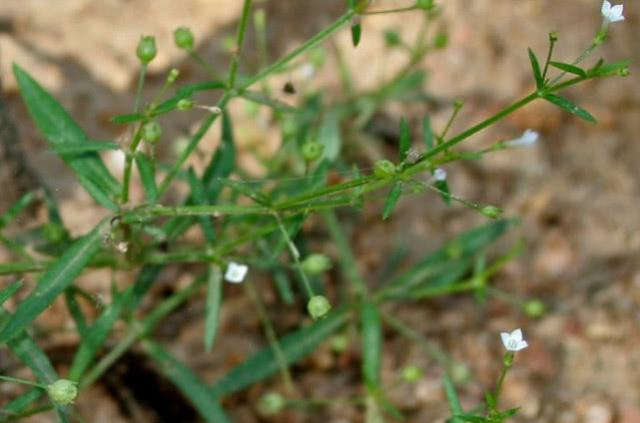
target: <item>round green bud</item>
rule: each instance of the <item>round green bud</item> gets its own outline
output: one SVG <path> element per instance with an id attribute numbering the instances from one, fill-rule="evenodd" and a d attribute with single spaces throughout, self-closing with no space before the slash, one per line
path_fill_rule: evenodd
<path id="1" fill-rule="evenodd" d="M 557 42 L 559 38 L 559 34 L 558 33 L 554 31 L 549 33 L 549 41 L 553 43 Z"/>
<path id="2" fill-rule="evenodd" d="M 304 259 L 302 263 L 302 268 L 305 273 L 312 275 L 317 275 L 321 274 L 330 269 L 331 269 L 332 265 L 331 259 L 325 255 L 321 254 L 311 254 Z"/>
<path id="3" fill-rule="evenodd" d="M 385 42 L 388 47 L 395 47 L 401 45 L 402 41 L 402 40 L 398 32 L 394 30 L 389 29 L 384 32 L 384 36 Z"/>
<path id="4" fill-rule="evenodd" d="M 374 165 L 374 175 L 380 178 L 389 178 L 395 175 L 397 170 L 395 165 L 391 161 L 387 160 L 377 160 Z"/>
<path id="5" fill-rule="evenodd" d="M 144 124 L 142 128 L 142 138 L 146 143 L 154 144 L 159 141 L 162 134 L 162 130 L 159 124 L 155 121 L 151 121 Z"/>
<path id="6" fill-rule="evenodd" d="M 502 210 L 500 208 L 493 206 L 485 206 L 480 210 L 483 215 L 490 218 L 494 219 L 497 218 L 502 214 Z"/>
<path id="7" fill-rule="evenodd" d="M 432 0 L 417 0 L 415 6 L 416 8 L 424 10 L 431 10 L 434 6 L 434 1 Z"/>
<path id="8" fill-rule="evenodd" d="M 449 40 L 448 34 L 445 32 L 440 32 L 435 35 L 434 39 L 433 44 L 436 49 L 441 49 L 445 48 L 448 44 Z"/>
<path id="9" fill-rule="evenodd" d="M 65 228 L 61 225 L 54 223 L 49 223 L 43 226 L 43 231 L 44 235 L 47 240 L 52 243 L 57 243 L 63 241 L 66 237 L 66 232 Z"/>
<path id="10" fill-rule="evenodd" d="M 182 26 L 177 28 L 174 32 L 174 42 L 177 47 L 185 50 L 189 51 L 193 49 L 194 41 L 194 36 L 190 28 Z"/>
<path id="11" fill-rule="evenodd" d="M 321 295 L 317 295 L 312 297 L 309 301 L 307 305 L 307 309 L 311 317 L 315 320 L 321 319 L 327 315 L 331 308 L 331 305 L 326 297 Z"/>
<path id="12" fill-rule="evenodd" d="M 173 84 L 179 76 L 180 72 L 178 69 L 172 68 L 167 77 L 167 82 L 171 84 Z"/>
<path id="13" fill-rule="evenodd" d="M 405 382 L 410 383 L 415 383 L 423 377 L 423 373 L 422 369 L 415 365 L 411 365 L 404 368 L 402 372 L 402 378 Z"/>
<path id="14" fill-rule="evenodd" d="M 47 386 L 47 392 L 49 396 L 54 403 L 58 405 L 65 405 L 73 403 L 78 394 L 77 383 L 73 381 L 65 379 L 60 379 Z"/>
<path id="15" fill-rule="evenodd" d="M 177 105 L 177 109 L 181 111 L 185 111 L 193 108 L 194 104 L 194 102 L 190 99 L 182 99 L 178 101 Z"/>
<path id="16" fill-rule="evenodd" d="M 347 336 L 340 334 L 338 335 L 334 335 L 330 340 L 330 345 L 332 350 L 337 353 L 341 353 L 347 350 L 347 349 L 349 345 L 349 340 Z"/>
<path id="17" fill-rule="evenodd" d="M 137 56 L 141 62 L 145 65 L 151 62 L 155 57 L 157 53 L 155 38 L 152 36 L 142 36 L 138 44 L 136 51 Z"/>
<path id="18" fill-rule="evenodd" d="M 263 415 L 275 415 L 279 413 L 284 409 L 286 405 L 286 401 L 283 396 L 276 392 L 268 392 L 260 397 L 258 401 L 258 411 Z"/>
<path id="19" fill-rule="evenodd" d="M 466 383 L 470 381 L 472 376 L 471 371 L 467 365 L 463 363 L 454 363 L 450 369 L 451 377 L 454 382 L 458 384 L 462 384 Z"/>
<path id="20" fill-rule="evenodd" d="M 313 162 L 319 159 L 322 155 L 324 151 L 324 145 L 314 141 L 307 141 L 302 147 L 302 155 L 305 161 L 309 162 Z"/>
<path id="21" fill-rule="evenodd" d="M 530 300 L 525 303 L 523 307 L 523 310 L 526 315 L 533 318 L 538 318 L 544 315 L 546 311 L 546 307 L 544 303 L 540 300 L 534 299 L 535 300 Z"/>
<path id="22" fill-rule="evenodd" d="M 628 67 L 626 66 L 617 71 L 618 76 L 625 77 L 629 76 L 630 75 L 630 71 Z"/>

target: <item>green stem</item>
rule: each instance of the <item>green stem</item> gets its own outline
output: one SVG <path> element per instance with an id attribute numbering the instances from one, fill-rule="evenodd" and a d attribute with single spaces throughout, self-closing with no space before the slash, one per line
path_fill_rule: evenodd
<path id="1" fill-rule="evenodd" d="M 290 393 L 295 393 L 295 386 L 289 370 L 286 358 L 278 340 L 276 333 L 266 310 L 260 294 L 252 282 L 248 281 L 246 286 L 251 298 L 253 301 L 263 326 L 266 335 L 279 367 L 285 389 Z"/>
<path id="2" fill-rule="evenodd" d="M 134 102 L 134 113 L 137 113 L 139 109 L 142 96 L 142 91 L 146 74 L 147 68 L 147 64 L 142 64 L 140 69 Z"/>
<path id="3" fill-rule="evenodd" d="M 12 377 L 8 376 L 0 375 L 0 380 L 24 385 L 31 386 L 43 389 L 47 390 L 46 386 L 38 383 L 27 380 Z"/>
<path id="4" fill-rule="evenodd" d="M 129 150 L 125 158 L 125 164 L 123 176 L 123 183 L 121 197 L 121 203 L 126 204 L 129 199 L 129 192 L 130 182 L 132 171 L 132 167 L 134 155 L 139 145 L 142 140 L 142 126 L 141 124 L 135 133 L 134 137 L 130 145 Z"/>
<path id="5" fill-rule="evenodd" d="M 209 77 L 213 80 L 219 79 L 219 75 L 217 75 L 216 71 L 208 64 L 198 52 L 194 50 L 190 50 L 189 53 L 190 57 L 200 65 L 205 71 Z"/>
<path id="6" fill-rule="evenodd" d="M 314 36 L 285 56 L 269 66 L 265 68 L 249 79 L 242 87 L 239 91 L 242 91 L 248 88 L 252 85 L 279 70 L 301 54 L 317 45 L 335 32 L 348 22 L 349 22 L 355 13 L 354 11 L 350 11 L 340 17 L 329 26 Z"/>
<path id="7" fill-rule="evenodd" d="M 361 13 L 361 15 L 376 15 L 394 13 L 398 13 L 411 11 L 419 9 L 415 6 L 407 6 L 409 7 L 404 7 L 400 8 L 383 10 L 364 12 Z"/>
<path id="8" fill-rule="evenodd" d="M 230 68 L 227 86 L 229 90 L 234 90 L 239 64 L 240 58 L 249 19 L 249 13 L 251 8 L 252 0 L 244 0 L 243 8 L 240 22 L 237 30 L 236 41 L 236 51 L 234 52 Z"/>
<path id="9" fill-rule="evenodd" d="M 294 261 L 295 266 L 299 273 L 303 282 L 305 289 L 309 298 L 311 298 L 315 295 L 312 288 L 307 276 L 304 270 L 300 261 L 300 256 L 299 252 L 297 248 L 291 239 L 283 224 L 281 219 L 277 212 L 272 212 L 275 218 L 278 226 L 284 238 L 287 243 L 290 254 Z"/>

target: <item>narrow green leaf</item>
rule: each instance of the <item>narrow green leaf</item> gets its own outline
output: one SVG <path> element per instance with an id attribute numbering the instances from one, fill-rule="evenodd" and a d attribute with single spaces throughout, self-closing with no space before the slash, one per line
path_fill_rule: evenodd
<path id="1" fill-rule="evenodd" d="M 371 301 L 365 301 L 362 306 L 360 316 L 362 331 L 362 372 L 365 383 L 370 392 L 377 392 L 380 388 L 380 375 L 382 355 L 382 330 L 380 314 L 376 304 Z"/>
<path id="2" fill-rule="evenodd" d="M 54 262 L 38 281 L 38 285 L 31 293 L 18 307 L 15 313 L 0 333 L 0 344 L 9 341 L 22 331 L 64 291 L 75 279 L 100 249 L 102 245 L 102 229 L 106 224 L 106 220 L 99 224 L 88 234 L 76 241 L 59 259 Z"/>
<path id="3" fill-rule="evenodd" d="M 383 220 L 386 220 L 391 214 L 397 202 L 401 195 L 402 191 L 402 182 L 396 182 L 390 192 L 385 203 L 383 215 Z"/>
<path id="4" fill-rule="evenodd" d="M 139 173 L 144 190 L 145 190 L 146 198 L 150 203 L 154 204 L 157 200 L 158 191 L 155 176 L 155 163 L 151 158 L 142 152 L 138 152 L 134 157 Z"/>
<path id="5" fill-rule="evenodd" d="M 318 133 L 317 142 L 324 146 L 324 157 L 331 162 L 335 161 L 339 156 L 342 146 L 342 138 L 341 134 L 340 123 L 344 115 L 344 111 L 335 108 L 327 111 L 323 116 Z"/>
<path id="6" fill-rule="evenodd" d="M 222 277 L 220 269 L 218 266 L 211 266 L 209 270 L 208 283 L 205 313 L 205 320 L 204 343 L 206 351 L 210 351 L 213 346 L 218 328 L 220 307 L 222 298 Z"/>
<path id="7" fill-rule="evenodd" d="M 189 168 L 187 174 L 188 180 L 191 190 L 191 198 L 196 205 L 206 205 L 207 203 L 206 195 L 204 187 L 200 179 L 197 177 L 193 168 Z M 215 230 L 209 216 L 201 216 L 197 218 L 199 222 L 206 240 L 210 243 L 214 242 L 216 237 Z"/>
<path id="8" fill-rule="evenodd" d="M 269 107 L 278 112 L 285 113 L 298 113 L 302 111 L 282 101 L 275 99 L 269 97 L 260 92 L 248 90 L 242 91 L 241 97 L 251 102 Z"/>
<path id="9" fill-rule="evenodd" d="M 554 61 L 550 61 L 549 63 L 550 65 L 559 69 L 565 72 L 575 74 L 582 77 L 586 77 L 587 76 L 587 72 L 581 68 L 572 64 Z"/>
<path id="10" fill-rule="evenodd" d="M 222 127 L 222 141 L 218 147 L 214 156 L 204 172 L 202 179 L 203 184 L 206 190 L 208 199 L 210 204 L 214 204 L 222 188 L 219 179 L 229 176 L 235 168 L 236 152 L 235 144 L 234 140 L 233 127 L 231 119 L 227 112 L 223 112 Z"/>
<path id="11" fill-rule="evenodd" d="M 400 124 L 400 134 L 399 149 L 400 161 L 404 161 L 407 157 L 407 155 L 411 145 L 411 137 L 409 125 L 405 118 L 402 118 Z"/>
<path id="12" fill-rule="evenodd" d="M 548 94 L 543 97 L 550 102 L 566 110 L 571 113 L 576 115 L 591 123 L 597 123 L 596 119 L 588 112 L 584 109 L 565 98 L 552 94 Z"/>
<path id="13" fill-rule="evenodd" d="M 0 229 L 4 228 L 10 223 L 36 198 L 36 194 L 33 190 L 25 194 L 18 199 L 10 208 L 0 215 Z"/>
<path id="14" fill-rule="evenodd" d="M 214 396 L 196 374 L 175 357 L 158 344 L 150 341 L 144 341 L 143 345 L 145 352 L 149 355 L 163 375 L 172 381 L 185 396 L 194 406 L 205 420 L 210 423 L 220 423 L 231 422 Z"/>
<path id="15" fill-rule="evenodd" d="M 64 292 L 66 305 L 74 321 L 77 330 L 81 338 L 85 337 L 87 330 L 87 324 L 86 319 L 77 301 L 75 293 L 73 288 L 67 288 Z"/>
<path id="16" fill-rule="evenodd" d="M 53 146 L 54 152 L 60 155 L 78 155 L 95 152 L 114 150 L 120 149 L 120 145 L 114 142 L 108 141 L 100 141 L 87 139 L 81 144 L 57 144 Z"/>
<path id="17" fill-rule="evenodd" d="M 280 340 L 281 350 L 288 365 L 295 363 L 313 352 L 320 344 L 344 325 L 348 316 L 348 308 L 336 308 L 327 317 L 288 335 Z M 212 386 L 210 391 L 214 396 L 218 397 L 238 391 L 267 378 L 281 369 L 271 346 L 266 346 L 245 361 L 228 372 Z"/>
<path id="18" fill-rule="evenodd" d="M 0 422 L 6 422 L 10 421 L 17 416 L 23 413 L 29 405 L 33 403 L 37 400 L 44 394 L 44 390 L 34 387 L 24 393 L 5 405 L 0 411 Z"/>
<path id="19" fill-rule="evenodd" d="M 427 114 L 423 119 L 423 140 L 425 144 L 427 151 L 432 150 L 434 146 L 433 133 L 430 118 Z"/>
<path id="20" fill-rule="evenodd" d="M 588 74 L 595 76 L 609 76 L 617 74 L 617 72 L 627 67 L 631 64 L 631 60 L 624 60 L 608 64 L 604 64 L 604 62 L 601 62 L 592 69 L 588 71 Z"/>
<path id="21" fill-rule="evenodd" d="M 539 62 L 535 54 L 530 47 L 528 50 L 529 57 L 531 64 L 537 88 L 540 89 L 544 87 L 544 82 Z"/>
<path id="22" fill-rule="evenodd" d="M 23 281 L 19 280 L 10 284 L 1 290 L 0 291 L 0 305 L 1 307 L 4 303 L 6 301 L 16 293 L 22 286 L 22 282 Z"/>
<path id="23" fill-rule="evenodd" d="M 356 47 L 359 45 L 361 38 L 362 30 L 362 26 L 361 22 L 359 18 L 355 18 L 358 22 L 351 25 L 351 33 L 353 46 Z"/>
<path id="24" fill-rule="evenodd" d="M 472 423 L 490 423 L 493 421 L 483 416 L 478 416 L 467 414 L 461 414 L 463 415 L 458 415 L 454 416 L 456 419 Z"/>
<path id="25" fill-rule="evenodd" d="M 54 149 L 83 145 L 90 141 L 87 136 L 55 98 L 36 82 L 31 76 L 14 63 L 13 69 L 21 94 L 32 117 L 37 126 Z M 88 152 L 81 155 L 64 153 L 60 154 L 61 158 L 71 167 L 78 176 L 81 184 L 94 198 L 98 203 L 112 210 L 117 210 L 118 206 L 114 200 L 121 191 L 119 184 L 110 173 L 96 152 Z"/>
<path id="26" fill-rule="evenodd" d="M 441 197 L 446 204 L 451 204 L 452 198 L 451 200 L 450 189 L 447 180 L 442 180 L 444 181 L 436 181 L 435 186 L 439 191 L 441 196 Z"/>
<path id="27" fill-rule="evenodd" d="M 443 378 L 443 384 L 445 392 L 449 406 L 450 411 L 453 416 L 464 414 L 464 411 L 461 405 L 455 386 L 449 376 L 446 373 Z M 456 417 L 453 417 L 450 423 L 461 423 L 462 420 Z"/>

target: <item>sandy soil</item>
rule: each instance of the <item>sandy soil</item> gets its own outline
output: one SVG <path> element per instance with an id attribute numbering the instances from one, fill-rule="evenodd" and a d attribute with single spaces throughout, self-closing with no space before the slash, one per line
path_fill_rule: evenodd
<path id="1" fill-rule="evenodd" d="M 503 152 L 479 162 L 452 165 L 448 170 L 453 191 L 468 199 L 503 206 L 509 215 L 521 215 L 523 224 L 511 238 L 527 238 L 527 252 L 493 279 L 496 285 L 520 298 L 541 297 L 551 311 L 539 320 L 527 318 L 504 301 L 494 299 L 482 308 L 466 297 L 394 307 L 393 311 L 470 368 L 473 378 L 461 388 L 465 406 L 475 405 L 496 375 L 500 350 L 498 331 L 522 326 L 532 346 L 519 356 L 505 388 L 505 405 L 521 405 L 519 422 L 640 423 L 640 304 L 639 222 L 640 168 L 637 164 L 640 99 L 640 83 L 633 68 L 629 78 L 591 82 L 566 94 L 598 117 L 598 125 L 589 125 L 546 104 L 535 104 L 469 141 L 473 146 L 519 135 L 526 127 L 541 131 L 543 140 L 535 148 Z M 41 0 L 4 0 L 0 5 L 0 74 L 3 80 L 3 97 L 19 132 L 12 140 L 12 147 L 0 146 L 0 180 L 11 187 L 0 195 L 0 210 L 43 177 L 56 190 L 65 219 L 77 234 L 92 226 L 100 216 L 89 198 L 81 192 L 60 160 L 48 152 L 21 105 L 10 70 L 11 62 L 18 62 L 52 90 L 93 138 L 118 139 L 121 129 L 108 122 L 110 116 L 130 110 L 137 69 L 133 51 L 140 34 L 155 34 L 160 47 L 147 97 L 157 88 L 168 68 L 179 67 L 190 82 L 205 76 L 171 44 L 171 31 L 178 25 L 189 23 L 198 38 L 198 50 L 221 70 L 228 62 L 221 41 L 232 32 L 242 3 L 234 0 L 102 0 L 57 0 L 55 9 Z M 453 130 L 465 128 L 528 92 L 533 87 L 525 48 L 532 47 L 542 57 L 549 30 L 561 33 L 557 56 L 568 61 L 587 45 L 600 23 L 599 1 L 503 0 L 449 0 L 437 29 L 449 31 L 450 47 L 425 60 L 430 91 L 440 98 L 465 100 L 465 108 Z M 373 275 L 389 251 L 402 243 L 416 259 L 448 236 L 483 220 L 471 211 L 444 206 L 432 196 L 405 198 L 389 223 L 379 220 L 379 205 L 367 209 L 361 217 L 345 214 L 364 275 Z M 257 316 L 247 312 L 252 305 L 238 293 L 233 293 L 222 314 L 223 342 L 213 354 L 205 354 L 201 348 L 202 304 L 195 303 L 157 334 L 178 357 L 185 358 L 208 381 L 262 343 Z M 155 377 L 133 353 L 103 383 L 88 391 L 78 403 L 78 411 L 92 422 L 193 421 L 197 415 L 178 399 L 174 408 L 158 409 L 151 395 L 142 395 L 140 381 Z M 390 381 L 406 364 L 418 364 L 426 370 L 426 377 L 415 386 L 393 389 L 389 397 L 414 422 L 444 421 L 446 414 L 437 363 L 390 331 L 385 339 L 384 379 Z M 279 57 L 341 13 L 344 1 L 264 0 L 270 21 L 270 55 Z M 346 30 L 335 39 L 350 63 L 358 67 L 357 86 L 367 88 L 402 64 L 400 55 L 382 53 L 381 30 L 394 26 L 408 36 L 417 32 L 418 19 L 408 14 L 365 18 L 363 43 L 354 52 Z M 337 357 L 325 346 L 294 370 L 303 393 L 323 397 L 358 393 L 358 350 L 356 344 Z M 611 38 L 599 54 L 609 60 L 640 59 L 637 39 L 640 10 L 635 2 L 626 2 L 626 21 L 611 28 Z M 312 413 L 290 412 L 269 422 L 362 422 L 361 409 L 337 405 Z M 269 383 L 232 398 L 225 404 L 238 422 L 258 422 L 253 405 Z M 387 113 L 394 122 L 407 115 L 416 129 L 427 107 L 414 104 L 404 109 L 392 104 Z M 340 97 L 337 74 L 328 66 L 313 82 Z M 298 320 L 296 309 L 282 313 L 273 302 L 272 313 L 280 330 L 291 329 Z M 239 143 L 246 146 L 261 128 L 241 120 L 237 122 Z M 167 125 L 174 134 L 183 134 L 198 121 L 183 117 Z M 108 294 L 109 274 L 96 274 L 88 286 Z M 428 108 L 436 125 L 443 125 L 450 110 Z M 251 55 L 254 39 L 250 37 L 245 70 L 256 69 L 256 58 Z M 47 346 L 65 361 L 64 346 L 74 339 Z M 175 395 L 170 388 L 158 389 L 156 402 Z M 412 2 L 379 0 L 377 6 L 392 7 Z M 215 129 L 204 152 L 217 143 Z M 50 421 L 50 415 L 28 421 Z M 62 317 L 55 324 L 66 325 Z"/>

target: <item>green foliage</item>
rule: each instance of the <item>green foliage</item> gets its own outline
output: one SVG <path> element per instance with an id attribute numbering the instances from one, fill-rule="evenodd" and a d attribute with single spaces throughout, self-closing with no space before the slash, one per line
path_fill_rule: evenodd
<path id="1" fill-rule="evenodd" d="M 401 30 L 384 33 L 387 44 L 406 56 L 408 65 L 366 92 L 359 87 L 359 69 L 351 69 L 338 46 L 333 49 L 343 90 L 337 100 L 323 87 L 295 83 L 299 101 L 288 101 L 274 91 L 268 80 L 273 74 L 291 75 L 304 66 L 311 76 L 327 61 L 318 45 L 340 30 L 350 31 L 354 47 L 362 41 L 361 15 L 389 13 L 417 13 L 428 27 L 438 10 L 432 0 L 417 0 L 413 6 L 375 11 L 368 0 L 349 0 L 342 16 L 278 60 L 268 64 L 267 43 L 259 42 L 261 70 L 252 75 L 243 73 L 243 47 L 253 1 L 244 0 L 228 70 L 222 79 L 194 50 L 194 35 L 187 26 L 174 30 L 174 43 L 205 69 L 211 80 L 176 86 L 178 71 L 173 69 L 152 103 L 140 105 L 147 65 L 158 55 L 154 36 L 142 36 L 135 53 L 142 64 L 133 112 L 113 117 L 114 122 L 131 126 L 127 145 L 89 138 L 51 94 L 16 64 L 13 71 L 28 111 L 52 150 L 72 169 L 79 183 L 109 215 L 83 236 L 73 240 L 61 217 L 57 200 L 46 186 L 41 187 L 49 221 L 13 236 L 3 234 L 39 197 L 36 191 L 27 193 L 0 215 L 0 241 L 17 260 L 0 265 L 0 276 L 40 271 L 36 287 L 25 298 L 18 298 L 24 283 L 17 281 L 0 288 L 0 341 L 32 372 L 37 382 L 22 381 L 34 387 L 3 406 L 0 422 L 54 408 L 60 421 L 67 422 L 72 401 L 138 344 L 163 376 L 175 385 L 207 422 L 230 422 L 220 403 L 224 397 L 280 374 L 287 392 L 294 392 L 290 366 L 303 360 L 328 340 L 334 354 L 344 354 L 350 347 L 348 335 L 358 336 L 362 354 L 361 373 L 366 392 L 356 401 L 364 405 L 369 423 L 389 415 L 396 419 L 405 418 L 385 396 L 386 384 L 381 375 L 384 323 L 424 347 L 428 342 L 384 313 L 387 303 L 401 303 L 469 292 L 482 301 L 492 294 L 489 278 L 522 251 L 520 243 L 499 256 L 487 250 L 515 224 L 515 219 L 499 219 L 503 212 L 499 207 L 476 203 L 457 196 L 455 183 L 431 176 L 439 167 L 460 160 L 478 160 L 498 149 L 459 152 L 457 145 L 536 100 L 544 99 L 592 123 L 596 118 L 558 93 L 589 79 L 628 74 L 629 61 L 606 63 L 602 60 L 590 69 L 579 66 L 597 45 L 592 45 L 571 64 L 553 60 L 554 35 L 544 64 L 529 48 L 529 59 L 536 85 L 535 91 L 475 125 L 452 136 L 447 134 L 463 105 L 457 101 L 450 119 L 442 131 L 436 131 L 428 114 L 422 120 L 422 149 L 414 142 L 407 119 L 401 118 L 399 131 L 388 136 L 389 145 L 397 145 L 397 154 L 387 151 L 373 127 L 390 102 L 414 103 L 436 109 L 440 101 L 426 91 L 427 72 L 419 66 L 430 52 L 447 46 L 447 33 L 423 31 L 412 44 Z M 248 286 L 268 342 L 211 384 L 206 383 L 181 359 L 155 340 L 154 329 L 187 300 L 203 304 L 203 347 L 208 352 L 225 340 L 219 326 L 223 299 L 223 267 L 231 261 L 250 264 L 259 284 Z M 464 232 L 415 263 L 403 263 L 407 250 L 391 252 L 380 277 L 362 273 L 346 228 L 358 226 L 357 213 L 368 203 L 379 207 L 386 193 L 381 219 L 388 220 L 402 196 L 440 194 L 448 204 L 466 206 L 493 220 Z M 282 129 L 282 147 L 270 156 L 251 151 L 267 176 L 254 181 L 239 164 L 230 101 L 249 103 L 254 115 L 260 106 L 269 116 L 268 122 Z M 65 380 L 59 378 L 48 357 L 29 334 L 37 318 L 63 295 L 80 340 Z M 201 113 L 202 121 L 172 162 L 164 162 L 156 156 L 156 144 L 172 142 L 155 119 L 172 112 Z M 136 280 L 121 288 L 113 286 L 110 301 L 103 304 L 74 284 L 82 272 L 99 267 L 139 271 Z M 486 415 L 462 410 L 453 382 L 445 375 L 444 388 L 454 422 L 504 422 L 517 413 L 517 409 L 498 410 L 499 392 L 487 394 Z M 186 287 L 153 304 L 149 292 L 169 264 L 186 273 L 186 266 L 202 265 L 208 270 Z M 307 307 L 309 316 L 300 313 L 300 327 L 283 334 L 271 321 L 272 308 L 264 306 L 260 293 L 271 280 L 279 296 L 278 308 Z M 221 126 L 217 151 L 205 159 L 202 174 L 185 165 L 220 118 Z M 108 172 L 99 153 L 120 150 L 126 161 L 121 184 Z M 265 394 L 256 407 L 267 415 L 275 415 L 291 403 L 282 394 Z M 336 252 L 329 257 L 316 253 L 315 233 L 329 234 Z M 144 191 L 144 202 L 128 197 L 134 164 Z M 544 314 L 542 302 L 517 303 L 530 318 Z M 259 10 L 253 14 L 258 38 L 266 35 L 266 12 Z M 417 367 L 407 367 L 400 379 L 411 383 L 423 376 Z M 425 347 L 450 371 L 447 354 Z M 215 104 L 199 104 L 194 98 L 201 92 L 203 98 L 219 98 Z M 6 301 L 17 303 L 13 315 L 1 307 Z M 352 214 L 336 214 L 337 208 L 351 208 Z M 80 302 L 86 301 L 95 313 L 86 313 Z M 48 391 L 49 399 L 45 405 L 37 402 Z M 193 228 L 203 238 L 193 243 Z M 331 275 L 333 284 L 325 286 L 325 276 Z M 549 70 L 561 74 L 548 78 Z M 340 220 L 353 220 L 343 227 Z"/>

